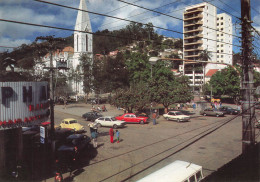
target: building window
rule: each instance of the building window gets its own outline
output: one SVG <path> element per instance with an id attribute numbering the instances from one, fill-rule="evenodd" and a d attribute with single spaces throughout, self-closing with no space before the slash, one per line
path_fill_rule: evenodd
<path id="1" fill-rule="evenodd" d="M 221 47 L 223 47 L 223 44 L 221 44 Z"/>
<path id="2" fill-rule="evenodd" d="M 223 31 L 223 28 L 219 29 L 222 31 Z"/>
<path id="3" fill-rule="evenodd" d="M 219 34 L 217 34 L 217 37 L 219 37 Z"/>
<path id="4" fill-rule="evenodd" d="M 217 26 L 219 26 L 219 23 L 217 23 Z"/>
<path id="5" fill-rule="evenodd" d="M 223 22 L 221 22 L 221 25 L 223 25 Z"/>
<path id="6" fill-rule="evenodd" d="M 217 53 L 219 53 L 219 50 L 217 50 Z"/>
<path id="7" fill-rule="evenodd" d="M 223 36 L 223 34 L 220 35 Z"/>
<path id="8" fill-rule="evenodd" d="M 223 50 L 220 51 L 223 52 Z"/>
<path id="9" fill-rule="evenodd" d="M 219 20 L 219 18 L 216 19 Z"/>
<path id="10" fill-rule="evenodd" d="M 219 55 L 217 55 L 217 58 L 219 58 Z"/>
<path id="11" fill-rule="evenodd" d="M 221 17 L 221 20 L 223 20 L 223 17 Z"/>
<path id="12" fill-rule="evenodd" d="M 221 58 L 223 58 L 223 55 L 221 55 Z"/>
<path id="13" fill-rule="evenodd" d="M 219 47 L 219 45 L 216 46 Z"/>

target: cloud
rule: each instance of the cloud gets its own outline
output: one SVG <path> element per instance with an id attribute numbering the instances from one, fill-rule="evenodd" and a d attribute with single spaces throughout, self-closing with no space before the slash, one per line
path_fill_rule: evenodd
<path id="1" fill-rule="evenodd" d="M 8 50 L 10 51 L 14 49 L 10 47 L 14 47 L 14 48 L 19 46 L 23 44 L 28 44 L 32 41 L 25 39 L 16 39 L 1 37 L 0 40 L 0 45 L 2 46 L 6 46 L 11 48 L 0 47 L 0 52 L 6 51 Z"/>

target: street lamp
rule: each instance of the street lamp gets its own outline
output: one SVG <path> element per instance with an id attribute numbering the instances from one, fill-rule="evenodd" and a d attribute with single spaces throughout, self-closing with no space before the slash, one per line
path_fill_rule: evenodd
<path id="1" fill-rule="evenodd" d="M 155 63 L 160 59 L 157 57 L 151 57 L 149 58 L 149 62 L 151 65 L 151 79 L 152 77 L 152 69 L 153 65 L 157 64 Z"/>
<path id="2" fill-rule="evenodd" d="M 157 64 L 155 63 L 160 59 L 157 57 L 151 57 L 149 58 L 149 62 L 151 65 L 151 79 L 152 77 L 152 69 L 153 65 Z M 150 109 L 150 114 L 152 114 L 152 104 L 151 102 Z"/>

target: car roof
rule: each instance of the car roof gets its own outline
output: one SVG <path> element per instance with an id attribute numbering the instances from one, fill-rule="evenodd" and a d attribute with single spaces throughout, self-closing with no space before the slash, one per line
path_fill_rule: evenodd
<path id="1" fill-rule="evenodd" d="M 67 118 L 62 120 L 67 121 L 75 120 L 77 119 L 71 118 Z"/>
<path id="2" fill-rule="evenodd" d="M 76 139 L 84 137 L 84 135 L 82 134 L 74 134 L 70 135 L 66 138 L 69 139 Z"/>

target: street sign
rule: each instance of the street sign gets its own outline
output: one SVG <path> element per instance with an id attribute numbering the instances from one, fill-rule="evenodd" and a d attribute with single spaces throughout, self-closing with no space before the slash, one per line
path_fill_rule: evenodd
<path id="1" fill-rule="evenodd" d="M 45 138 L 45 127 L 41 126 L 40 127 L 40 137 Z"/>
<path id="2" fill-rule="evenodd" d="M 40 138 L 40 143 L 44 144 L 45 142 L 45 138 L 41 137 Z"/>

